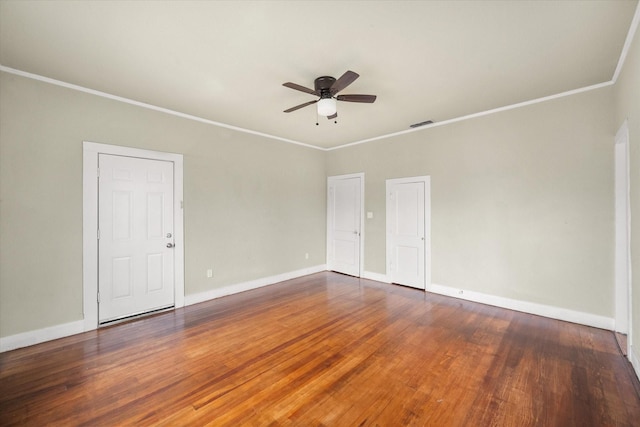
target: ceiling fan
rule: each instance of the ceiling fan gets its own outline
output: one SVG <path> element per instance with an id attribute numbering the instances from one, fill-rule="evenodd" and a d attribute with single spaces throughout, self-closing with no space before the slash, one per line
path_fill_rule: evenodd
<path id="1" fill-rule="evenodd" d="M 364 103 L 373 103 L 376 99 L 376 95 L 363 95 L 359 94 L 345 95 L 336 95 L 359 77 L 359 74 L 352 71 L 346 71 L 339 79 L 329 76 L 323 76 L 315 79 L 313 90 L 291 82 L 283 83 L 283 86 L 310 94 L 318 96 L 319 99 L 311 101 L 295 106 L 283 111 L 289 113 L 310 105 L 317 103 L 317 111 L 319 115 L 325 116 L 329 119 L 335 119 L 337 116 L 337 110 L 336 101 L 342 101 Z"/>

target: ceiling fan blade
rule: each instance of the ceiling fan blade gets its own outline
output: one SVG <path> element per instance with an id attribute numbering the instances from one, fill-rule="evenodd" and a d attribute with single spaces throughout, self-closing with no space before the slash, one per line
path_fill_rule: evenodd
<path id="1" fill-rule="evenodd" d="M 338 115 L 337 112 L 332 115 L 328 116 L 327 115 L 327 119 L 329 119 L 329 120 L 337 118 Z"/>
<path id="2" fill-rule="evenodd" d="M 333 83 L 330 89 L 331 94 L 333 95 L 339 92 L 345 88 L 358 78 L 360 75 L 352 71 L 346 71 L 340 78 Z"/>
<path id="3" fill-rule="evenodd" d="M 318 100 L 313 100 L 293 107 L 283 111 L 286 113 L 289 113 L 297 110 L 307 106 L 318 102 Z"/>
<path id="4" fill-rule="evenodd" d="M 283 83 L 283 86 L 296 90 L 304 92 L 309 94 L 316 95 L 320 95 L 313 90 L 297 84 L 289 82 L 285 82 L 287 83 Z"/>
<path id="5" fill-rule="evenodd" d="M 372 103 L 377 99 L 376 95 L 369 95 L 354 94 L 350 95 L 339 95 L 335 98 L 339 101 L 355 102 L 362 103 Z"/>

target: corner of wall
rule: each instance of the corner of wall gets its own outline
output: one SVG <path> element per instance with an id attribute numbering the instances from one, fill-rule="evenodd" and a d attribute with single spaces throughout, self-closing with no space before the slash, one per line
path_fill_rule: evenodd
<path id="1" fill-rule="evenodd" d="M 637 378 L 640 380 L 640 355 L 637 354 L 635 348 L 632 344 L 630 347 L 629 356 L 629 360 L 635 372 Z"/>

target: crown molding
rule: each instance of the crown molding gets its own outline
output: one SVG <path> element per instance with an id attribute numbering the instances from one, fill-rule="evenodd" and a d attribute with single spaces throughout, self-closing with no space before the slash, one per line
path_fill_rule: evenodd
<path id="1" fill-rule="evenodd" d="M 35 80 L 66 88 L 90 94 L 104 98 L 132 105 L 168 114 L 186 119 L 241 132 L 259 136 L 301 146 L 318 150 L 325 150 L 323 148 L 297 141 L 244 128 L 238 127 L 173 110 L 119 96 L 96 90 L 39 75 L 8 67 L 0 64 L 0 71 Z"/>
<path id="2" fill-rule="evenodd" d="M 78 91 L 137 106 L 161 112 L 194 121 L 242 132 L 321 151 L 332 151 L 407 134 L 426 130 L 459 122 L 528 106 L 607 87 L 615 84 L 624 65 L 629 50 L 640 21 L 640 2 L 637 7 L 612 79 L 608 81 L 535 99 L 445 120 L 428 125 L 352 142 L 328 148 L 321 147 L 277 136 L 235 126 L 165 108 L 88 88 L 39 75 L 8 67 L 0 64 L 0 71 L 40 81 Z"/>
<path id="3" fill-rule="evenodd" d="M 613 85 L 614 81 L 610 81 L 601 83 L 544 97 L 496 108 L 450 119 L 439 122 L 435 122 L 431 124 L 384 135 L 342 145 L 326 149 L 326 151 L 330 151 L 349 147 L 374 141 L 398 136 L 411 133 L 468 120 L 493 114 L 553 100 L 594 90 Z"/>
<path id="4" fill-rule="evenodd" d="M 618 62 L 617 66 L 615 70 L 611 81 L 615 84 L 621 72 L 625 62 L 626 58 L 634 37 L 640 21 L 640 1 L 637 6 L 624 44 Z"/>

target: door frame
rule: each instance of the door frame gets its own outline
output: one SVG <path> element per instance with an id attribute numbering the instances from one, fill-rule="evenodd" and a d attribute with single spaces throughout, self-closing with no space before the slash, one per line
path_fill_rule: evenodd
<path id="1" fill-rule="evenodd" d="M 330 191 L 331 183 L 340 180 L 355 178 L 360 178 L 360 219 L 359 252 L 359 273 L 357 277 L 362 277 L 364 269 L 364 239 L 365 235 L 364 224 L 364 205 L 365 173 L 354 173 L 352 174 L 347 174 L 327 177 L 327 207 L 326 230 L 326 261 L 327 269 L 331 270 L 330 257 L 330 244 L 332 236 L 330 226 L 331 205 L 330 204 Z"/>
<path id="2" fill-rule="evenodd" d="M 184 233 L 183 202 L 183 156 L 179 154 L 162 152 L 84 141 L 83 146 L 83 299 L 84 331 L 98 329 L 98 238 L 98 154 L 106 154 L 174 162 L 174 235 L 175 239 L 174 278 L 174 292 L 175 308 L 184 307 Z"/>
<path id="3" fill-rule="evenodd" d="M 631 298 L 632 288 L 631 283 L 632 273 L 631 266 L 630 233 L 631 229 L 630 222 L 631 218 L 630 205 L 630 180 L 629 157 L 629 131 L 627 119 L 625 120 L 616 133 L 614 144 L 615 219 L 615 288 L 614 293 L 615 331 L 627 334 L 628 354 L 631 346 L 631 335 L 632 321 Z"/>
<path id="4" fill-rule="evenodd" d="M 385 201 L 386 222 L 385 233 L 385 250 L 386 258 L 385 263 L 387 280 L 391 283 L 392 275 L 389 269 L 389 259 L 391 252 L 391 243 L 388 237 L 391 226 L 389 220 L 389 215 L 388 210 L 390 207 L 390 202 L 389 200 L 391 187 L 396 184 L 400 184 L 421 182 L 424 183 L 424 222 L 424 235 L 425 233 L 424 246 L 425 266 L 424 288 L 418 288 L 427 291 L 431 291 L 431 195 L 430 176 L 418 176 L 414 177 L 387 179 L 385 188 L 386 192 Z"/>

